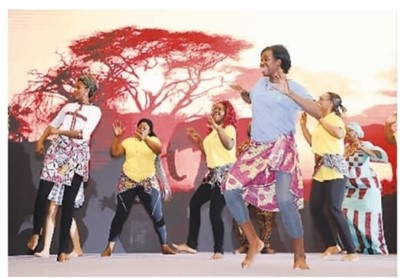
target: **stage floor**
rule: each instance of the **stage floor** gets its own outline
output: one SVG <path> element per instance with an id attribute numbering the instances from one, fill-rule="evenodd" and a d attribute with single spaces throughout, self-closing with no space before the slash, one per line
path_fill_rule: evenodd
<path id="1" fill-rule="evenodd" d="M 265 254 L 258 255 L 254 263 L 249 268 L 243 269 L 239 266 L 245 255 L 234 255 L 226 252 L 222 260 L 210 260 L 212 253 L 202 252 L 196 254 L 163 255 L 155 253 L 148 253 L 114 254 L 110 257 L 103 258 L 98 254 L 87 254 L 63 263 L 56 262 L 56 256 L 52 255 L 48 258 L 41 258 L 25 255 L 8 257 L 8 276 L 28 276 L 33 277 L 60 276 L 96 276 L 100 277 L 113 276 L 134 276 L 191 277 L 195 276 L 220 277 L 269 277 L 273 276 L 286 277 L 340 276 L 353 277 L 397 277 L 397 255 L 360 255 L 360 260 L 355 262 L 344 262 L 340 260 L 343 255 L 333 255 L 327 260 L 321 259 L 321 253 L 307 253 L 307 260 L 311 269 L 306 271 L 291 269 L 293 255 L 289 253 L 279 253 L 271 255 Z"/>

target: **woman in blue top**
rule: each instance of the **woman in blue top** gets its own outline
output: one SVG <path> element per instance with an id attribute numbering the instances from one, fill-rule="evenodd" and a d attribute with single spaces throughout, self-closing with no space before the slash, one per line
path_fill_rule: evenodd
<path id="1" fill-rule="evenodd" d="M 230 86 L 235 90 L 240 92 L 244 101 L 251 104 L 252 114 L 251 142 L 246 150 L 241 154 L 228 175 L 223 187 L 225 200 L 228 208 L 240 226 L 249 243 L 249 248 L 246 256 L 242 263 L 243 269 L 251 264 L 255 256 L 264 246 L 263 242 L 258 237 L 250 220 L 245 202 L 267 211 L 280 211 L 285 229 L 289 236 L 293 239 L 294 259 L 293 268 L 308 269 L 305 256 L 302 223 L 298 209 L 303 207 L 303 190 L 302 181 L 298 164 L 298 155 L 294 135 L 299 112 L 303 110 L 318 119 L 322 116 L 321 109 L 304 87 L 292 80 L 285 79 L 291 65 L 291 60 L 287 49 L 281 45 L 273 45 L 262 50 L 260 64 L 264 77 L 256 83 L 253 89 L 249 92 L 238 85 Z"/>

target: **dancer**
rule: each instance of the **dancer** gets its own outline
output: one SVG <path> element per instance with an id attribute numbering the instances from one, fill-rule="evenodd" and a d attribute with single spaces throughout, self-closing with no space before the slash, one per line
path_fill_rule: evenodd
<path id="1" fill-rule="evenodd" d="M 326 249 L 323 254 L 323 258 L 328 258 L 330 255 L 340 253 L 342 249 L 338 246 L 336 231 L 337 230 L 345 248 L 348 253 L 341 259 L 344 261 L 355 261 L 359 259 L 345 218 L 342 212 L 342 206 L 348 174 L 348 168 L 344 156 L 344 146 L 345 126 L 341 117 L 346 110 L 342 103 L 341 97 L 337 94 L 332 92 L 327 92 L 319 98 L 318 103 L 321 107 L 323 114 L 311 135 L 307 127 L 307 115 L 303 113 L 300 123 L 303 134 L 315 155 L 315 163 L 310 198 L 310 208 L 312 217 L 317 229 L 321 236 Z M 331 227 L 331 221 L 335 229 L 334 231 Z"/>
<path id="2" fill-rule="evenodd" d="M 214 253 L 210 259 L 221 259 L 224 253 L 223 247 L 224 239 L 224 225 L 222 217 L 222 212 L 225 205 L 225 201 L 220 189 L 220 184 L 236 159 L 236 114 L 232 105 L 227 100 L 213 104 L 211 116 L 209 120 L 211 131 L 203 140 L 196 130 L 192 129 L 188 129 L 188 134 L 194 142 L 198 144 L 202 152 L 204 153 L 209 171 L 207 175 L 194 193 L 190 201 L 189 232 L 186 243 L 172 245 L 180 252 L 192 253 L 196 253 L 197 251 L 201 217 L 201 206 L 210 200 L 210 207 L 209 212 L 214 241 Z"/>
<path id="3" fill-rule="evenodd" d="M 236 83 L 230 87 L 240 92 L 244 102 L 251 103 L 252 113 L 251 141 L 249 146 L 242 154 L 232 168 L 227 177 L 223 186 L 223 193 L 229 210 L 240 226 L 249 243 L 249 248 L 246 256 L 241 264 L 243 268 L 248 267 L 253 261 L 256 254 L 264 248 L 264 244 L 258 237 L 250 220 L 245 201 L 266 211 L 279 211 L 286 231 L 293 241 L 294 259 L 293 268 L 308 269 L 304 248 L 303 231 L 302 222 L 298 209 L 303 207 L 303 190 L 302 181 L 298 164 L 298 154 L 295 142 L 294 135 L 299 112 L 303 110 L 316 118 L 320 118 L 322 114 L 319 106 L 305 88 L 293 80 L 289 80 L 285 77 L 291 66 L 291 61 L 289 53 L 283 45 L 272 45 L 262 50 L 260 64 L 264 77 L 256 83 L 253 89 L 249 93 Z"/>
<path id="4" fill-rule="evenodd" d="M 361 140 L 364 136 L 364 132 L 359 124 L 355 122 L 350 122 L 346 128 L 347 132 L 346 134 L 345 157 L 348 164 L 349 174 L 342 209 L 350 229 L 353 241 L 358 249 L 358 252 L 368 254 L 388 254 L 388 250 L 385 239 L 383 226 L 382 207 L 382 186 L 377 175 L 371 166 L 370 162 L 388 163 L 388 157 L 386 153 L 382 148 L 375 146 L 370 142 Z"/>
<path id="5" fill-rule="evenodd" d="M 113 126 L 114 136 L 111 147 L 111 155 L 114 157 L 125 156 L 125 160 L 123 164 L 121 173 L 117 187 L 117 208 L 111 224 L 107 245 L 101 255 L 103 257 L 111 256 L 117 238 L 120 234 L 127 218 L 135 198 L 138 197 L 144 208 L 152 220 L 154 228 L 160 241 L 162 254 L 176 254 L 176 251 L 169 247 L 167 240 L 167 231 L 163 216 L 160 189 L 156 176 L 157 156 L 161 153 L 162 147 L 160 142 L 153 130 L 153 121 L 143 118 L 138 121 L 135 133 L 131 136 L 121 141 L 121 137 L 123 130 L 120 121 L 114 121 Z M 169 199 L 171 197 L 169 193 L 165 196 Z"/>
<path id="6" fill-rule="evenodd" d="M 259 236 L 264 243 L 264 247 L 261 251 L 262 254 L 274 254 L 275 250 L 271 247 L 270 240 L 272 233 L 272 229 L 274 222 L 275 216 L 275 212 L 262 210 L 252 205 L 248 205 L 249 214 L 251 210 L 255 210 L 256 215 L 259 228 Z M 233 250 L 233 254 L 247 253 L 248 249 L 248 242 L 236 221 L 233 218 L 232 225 L 232 231 L 236 236 L 239 242 L 239 247 Z M 238 150 L 238 156 L 248 147 L 250 143 L 251 133 L 251 123 L 249 123 L 247 130 L 248 139 L 244 141 L 241 145 Z"/>
<path id="7" fill-rule="evenodd" d="M 64 106 L 46 129 L 36 144 L 36 152 L 40 154 L 44 153 L 44 141 L 51 135 L 56 135 L 45 156 L 38 190 L 34 205 L 33 230 L 32 235 L 27 245 L 29 249 L 35 250 L 37 245 L 49 204 L 48 198 L 49 194 L 60 200 L 62 207 L 59 243 L 57 261 L 63 262 L 69 259 L 67 251 L 68 247 L 68 239 L 74 212 L 74 203 L 82 183 L 87 181 L 89 176 L 89 165 L 90 153 L 89 144 L 91 135 L 101 118 L 101 110 L 90 102 L 98 87 L 94 78 L 89 74 L 84 74 L 77 79 L 74 92 L 75 103 L 69 103 Z"/>

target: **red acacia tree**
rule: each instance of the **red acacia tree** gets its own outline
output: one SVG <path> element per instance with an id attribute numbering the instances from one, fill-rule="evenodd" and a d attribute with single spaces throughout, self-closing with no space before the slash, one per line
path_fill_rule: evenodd
<path id="1" fill-rule="evenodd" d="M 224 84 L 226 76 L 231 70 L 230 64 L 242 50 L 252 46 L 248 42 L 223 35 L 212 35 L 196 31 L 176 32 L 160 29 L 141 29 L 134 26 L 130 26 L 114 30 L 95 33 L 90 36 L 73 41 L 69 47 L 70 53 L 59 53 L 59 63 L 45 73 L 33 70 L 29 73 L 32 77 L 26 89 L 14 97 L 9 107 L 10 130 L 9 137 L 12 141 L 23 139 L 36 140 L 40 129 L 44 127 L 64 103 L 68 101 L 72 84 L 82 72 L 90 69 L 99 82 L 99 90 L 93 101 L 102 108 L 104 114 L 110 118 L 123 113 L 139 113 L 143 115 L 165 114 L 175 116 L 196 117 L 197 112 L 190 108 L 194 101 L 206 96 L 211 97 Z"/>

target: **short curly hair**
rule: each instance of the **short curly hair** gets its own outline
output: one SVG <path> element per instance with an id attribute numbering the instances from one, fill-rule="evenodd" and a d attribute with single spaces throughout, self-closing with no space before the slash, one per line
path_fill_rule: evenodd
<path id="1" fill-rule="evenodd" d="M 83 74 L 78 78 L 78 81 L 82 82 L 89 90 L 89 98 L 91 98 L 97 90 L 98 89 L 98 85 L 95 79 L 91 74 L 87 73 Z"/>

